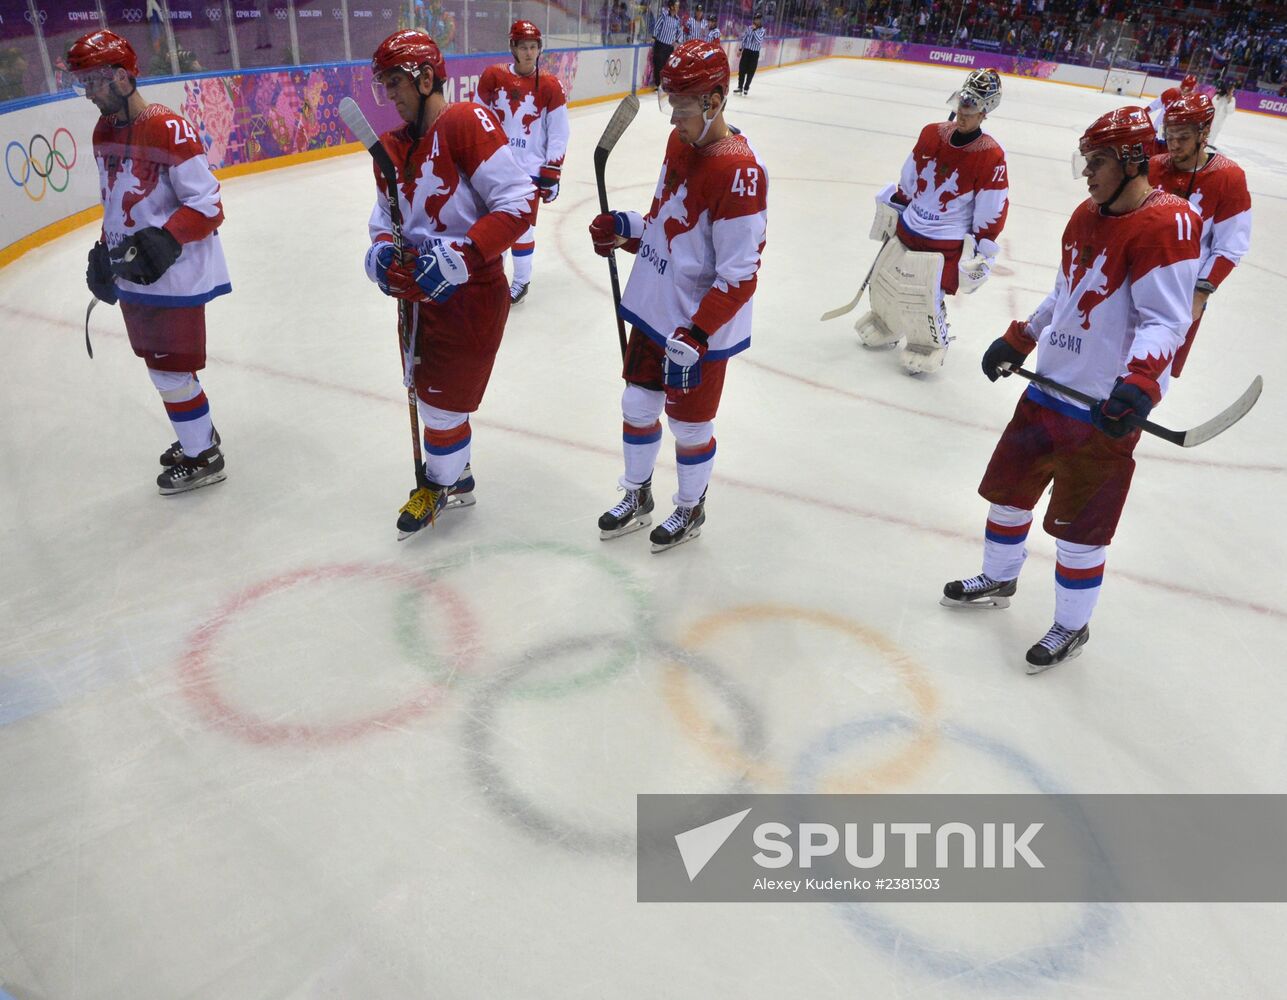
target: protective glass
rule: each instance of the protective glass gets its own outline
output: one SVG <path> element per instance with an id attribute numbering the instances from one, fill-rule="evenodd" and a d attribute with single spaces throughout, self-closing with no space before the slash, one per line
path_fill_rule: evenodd
<path id="1" fill-rule="evenodd" d="M 72 85 L 75 92 L 81 96 L 85 96 L 87 92 L 96 92 L 110 84 L 116 77 L 116 69 L 112 67 L 100 67 L 94 69 L 73 73 L 72 78 Z"/>
<path id="2" fill-rule="evenodd" d="M 659 110 L 670 120 L 678 120 L 702 116 L 705 109 L 705 97 L 695 95 L 671 94 L 659 88 L 657 95 Z"/>

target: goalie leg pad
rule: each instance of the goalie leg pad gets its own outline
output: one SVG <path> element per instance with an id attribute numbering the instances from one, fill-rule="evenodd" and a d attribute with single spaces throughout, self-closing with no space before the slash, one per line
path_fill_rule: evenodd
<path id="1" fill-rule="evenodd" d="M 878 258 L 871 282 L 872 312 L 891 336 L 891 340 L 907 338 L 908 347 L 929 350 L 945 345 L 945 322 L 941 322 L 941 281 L 944 259 L 940 253 L 908 250 L 898 239 L 891 239 Z"/>

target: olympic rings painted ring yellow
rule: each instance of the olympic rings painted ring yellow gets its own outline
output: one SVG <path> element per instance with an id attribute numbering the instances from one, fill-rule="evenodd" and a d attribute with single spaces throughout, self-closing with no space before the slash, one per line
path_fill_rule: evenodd
<path id="1" fill-rule="evenodd" d="M 11 181 L 16 186 L 21 187 L 30 199 L 37 202 L 43 199 L 48 188 L 60 192 L 66 189 L 70 181 L 70 172 L 78 160 L 78 149 L 74 136 L 66 127 L 59 127 L 54 133 L 52 141 L 41 133 L 34 134 L 25 148 L 19 141 L 12 141 L 6 146 L 5 157 L 6 170 Z M 15 176 L 11 154 L 15 149 L 20 153 L 23 172 L 21 178 Z M 59 139 L 64 133 L 71 144 L 70 158 L 58 147 Z M 53 177 L 55 165 L 65 171 L 61 185 L 54 182 Z M 43 170 L 35 148 L 38 142 L 45 145 Z M 33 195 L 31 184 L 32 176 L 40 178 L 41 184 L 39 193 Z"/>
<path id="2" fill-rule="evenodd" d="M 925 766 L 938 745 L 938 695 L 918 663 L 880 632 L 828 612 L 777 604 L 756 604 L 740 606 L 707 616 L 692 624 L 681 639 L 681 647 L 692 649 L 710 640 L 715 634 L 734 625 L 775 619 L 802 622 L 833 630 L 877 651 L 895 669 L 920 718 L 907 746 L 892 757 L 862 772 L 828 781 L 818 791 L 838 794 L 871 792 L 892 787 L 915 776 Z M 785 790 L 791 785 L 788 770 L 749 756 L 714 723 L 699 712 L 689 694 L 685 664 L 671 662 L 662 679 L 662 693 L 669 706 L 694 741 L 724 765 L 742 773 L 754 786 Z"/>

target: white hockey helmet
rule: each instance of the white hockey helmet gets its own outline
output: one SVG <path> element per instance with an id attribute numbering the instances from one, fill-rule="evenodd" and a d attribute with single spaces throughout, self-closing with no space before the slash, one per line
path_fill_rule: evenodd
<path id="1" fill-rule="evenodd" d="M 990 68 L 971 70 L 962 88 L 954 95 L 954 102 L 958 109 L 989 114 L 997 108 L 1001 101 L 1001 78 L 997 70 Z"/>

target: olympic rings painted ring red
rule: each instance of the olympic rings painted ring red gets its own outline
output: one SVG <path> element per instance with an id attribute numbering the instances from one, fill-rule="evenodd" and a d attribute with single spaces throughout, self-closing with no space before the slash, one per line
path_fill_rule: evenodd
<path id="1" fill-rule="evenodd" d="M 281 723 L 268 721 L 232 705 L 217 688 L 217 680 L 208 661 L 211 650 L 232 617 L 251 604 L 300 584 L 356 577 L 363 577 L 411 585 L 442 605 L 452 628 L 446 642 L 450 648 L 472 651 L 478 647 L 474 639 L 474 621 L 468 606 L 453 590 L 436 581 L 392 567 L 358 564 L 336 564 L 286 573 L 261 582 L 227 602 L 191 634 L 180 670 L 184 695 L 211 726 L 256 744 L 308 743 L 344 743 L 384 728 L 394 727 L 429 713 L 442 701 L 450 686 L 445 682 L 424 685 L 395 707 L 340 723 Z"/>

